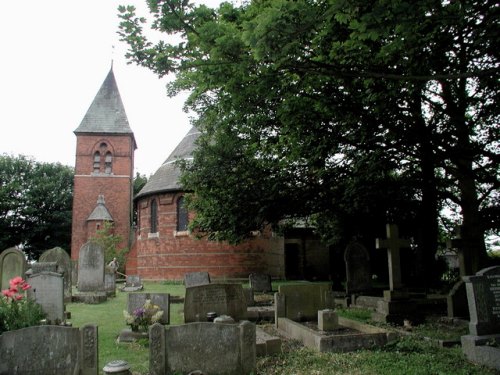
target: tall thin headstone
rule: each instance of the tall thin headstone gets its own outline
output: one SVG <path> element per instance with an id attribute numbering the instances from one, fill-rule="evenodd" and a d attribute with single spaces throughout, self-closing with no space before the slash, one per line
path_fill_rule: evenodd
<path id="1" fill-rule="evenodd" d="M 346 293 L 348 294 L 370 290 L 372 287 L 372 281 L 370 267 L 370 260 L 368 251 L 362 244 L 356 241 L 352 241 L 347 247 L 344 254 L 344 258 L 346 265 Z"/>
<path id="2" fill-rule="evenodd" d="M 101 292 L 105 290 L 104 277 L 105 269 L 104 254 L 104 250 L 101 245 L 93 242 L 88 242 L 80 248 L 78 267 L 78 292 Z"/>
<path id="3" fill-rule="evenodd" d="M 9 281 L 13 278 L 18 276 L 24 278 L 27 268 L 27 264 L 26 259 L 24 253 L 20 250 L 16 248 L 9 248 L 0 253 L 0 290 L 9 289 Z"/>

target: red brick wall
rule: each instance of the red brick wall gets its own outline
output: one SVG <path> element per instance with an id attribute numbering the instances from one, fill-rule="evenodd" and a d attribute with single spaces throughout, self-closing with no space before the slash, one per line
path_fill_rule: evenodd
<path id="1" fill-rule="evenodd" d="M 95 233 L 95 222 L 87 223 L 87 219 L 96 206 L 98 197 L 102 194 L 105 200 L 105 205 L 114 220 L 114 232 L 122 237 L 124 241 L 120 246 L 127 247 L 130 236 L 131 209 L 133 168 L 135 144 L 131 135 L 77 135 L 77 143 L 74 184 L 71 258 L 77 261 L 80 248 L 88 239 L 88 233 Z M 94 153 L 104 141 L 108 146 L 108 150 L 113 153 L 112 174 L 93 174 Z M 104 154 L 101 158 L 104 162 Z"/>
<path id="2" fill-rule="evenodd" d="M 183 194 L 179 193 L 144 197 L 138 203 L 139 220 L 135 235 L 135 241 L 127 260 L 127 273 L 135 272 L 145 279 L 160 280 L 168 279 L 173 280 L 182 280 L 187 272 L 208 271 L 211 277 L 246 278 L 252 272 L 268 273 L 274 277 L 284 277 L 283 238 L 274 236 L 270 233 L 260 234 L 253 239 L 237 246 L 233 246 L 223 242 L 211 242 L 204 239 L 199 240 L 185 233 L 176 233 L 176 223 L 177 199 Z M 152 198 L 156 198 L 158 202 L 158 230 L 156 234 L 150 233 L 150 203 Z"/>

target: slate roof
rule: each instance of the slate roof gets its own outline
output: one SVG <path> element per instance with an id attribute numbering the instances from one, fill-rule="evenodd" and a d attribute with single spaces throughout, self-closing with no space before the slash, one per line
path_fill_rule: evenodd
<path id="1" fill-rule="evenodd" d="M 88 217 L 87 221 L 95 220 L 98 221 L 102 220 L 103 221 L 113 221 L 113 219 L 111 215 L 105 205 L 104 195 L 100 195 L 98 196 L 97 205 L 89 217 Z"/>
<path id="2" fill-rule="evenodd" d="M 79 126 L 74 132 L 75 134 L 88 133 L 126 134 L 130 134 L 133 138 L 133 133 L 129 125 L 128 119 L 123 105 L 112 68 L 111 68 Z M 134 143 L 135 146 L 135 138 Z"/>
<path id="3" fill-rule="evenodd" d="M 179 182 L 181 172 L 175 162 L 180 159 L 188 159 L 192 158 L 192 154 L 196 146 L 195 143 L 200 134 L 199 130 L 193 126 L 156 172 L 151 176 L 146 184 L 135 197 L 134 199 L 149 195 L 163 192 L 183 190 Z"/>

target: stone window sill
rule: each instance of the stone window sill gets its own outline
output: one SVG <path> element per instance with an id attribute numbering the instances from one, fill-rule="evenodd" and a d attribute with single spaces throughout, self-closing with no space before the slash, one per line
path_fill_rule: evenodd
<path id="1" fill-rule="evenodd" d="M 189 235 L 189 231 L 174 231 L 174 237 L 185 237 Z"/>
<path id="2" fill-rule="evenodd" d="M 159 232 L 154 232 L 156 233 L 148 233 L 148 239 L 155 238 L 159 238 Z"/>

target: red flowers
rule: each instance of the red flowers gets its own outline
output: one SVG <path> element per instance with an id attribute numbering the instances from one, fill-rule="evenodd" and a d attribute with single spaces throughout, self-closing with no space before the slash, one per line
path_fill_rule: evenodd
<path id="1" fill-rule="evenodd" d="M 19 301 L 20 300 L 24 297 L 21 293 L 21 291 L 25 291 L 31 287 L 30 285 L 26 283 L 26 281 L 19 276 L 13 278 L 9 281 L 9 285 L 11 287 L 8 289 L 2 290 L 2 295 L 9 299 L 9 298 L 13 300 Z"/>

